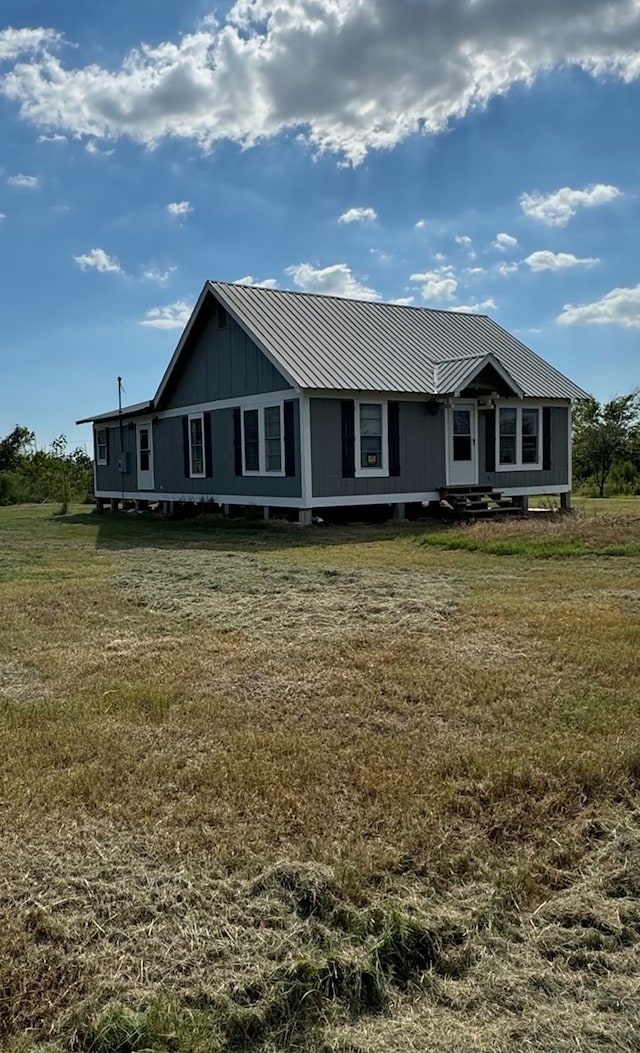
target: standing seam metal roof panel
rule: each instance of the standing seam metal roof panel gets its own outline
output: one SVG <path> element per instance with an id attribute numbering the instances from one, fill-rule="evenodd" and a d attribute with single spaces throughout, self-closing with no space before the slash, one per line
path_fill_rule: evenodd
<path id="1" fill-rule="evenodd" d="M 433 367 L 439 360 L 494 355 L 528 397 L 574 399 L 587 397 L 585 392 L 487 316 L 436 310 L 217 282 L 210 282 L 213 292 L 300 386 L 305 389 L 386 391 L 422 394 L 435 394 Z"/>

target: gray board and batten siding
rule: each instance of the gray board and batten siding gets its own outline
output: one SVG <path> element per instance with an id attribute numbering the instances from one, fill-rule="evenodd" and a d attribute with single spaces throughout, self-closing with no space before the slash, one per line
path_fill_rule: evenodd
<path id="1" fill-rule="evenodd" d="M 205 413 L 205 431 L 210 428 L 211 439 L 207 452 L 207 476 L 203 478 L 191 478 L 185 463 L 184 421 L 182 416 L 151 418 L 154 478 L 153 493 L 179 494 L 196 498 L 219 495 L 243 497 L 250 496 L 299 499 L 301 495 L 300 442 L 299 404 L 297 399 L 286 400 L 291 403 L 293 432 L 294 474 L 289 476 L 244 476 L 236 472 L 234 408 L 226 408 Z M 117 424 L 108 424 L 109 464 L 96 466 L 97 491 L 121 493 L 139 492 L 143 499 L 146 491 L 139 490 L 137 477 L 136 422 L 132 421 L 133 428 L 126 421 L 121 429 Z M 128 471 L 120 474 L 117 464 L 120 453 L 120 437 L 121 433 L 128 456 Z M 186 416 L 189 407 L 184 407 Z"/>
<path id="2" fill-rule="evenodd" d="M 181 408 L 216 401 L 290 389 L 291 385 L 233 319 L 215 309 L 212 297 L 208 297 L 209 311 L 205 308 L 202 321 L 195 324 L 181 355 L 179 369 L 173 371 L 157 407 L 161 409 Z"/>
<path id="3" fill-rule="evenodd" d="M 399 474 L 382 477 L 345 477 L 343 463 L 342 406 L 353 406 L 350 400 L 313 397 L 310 402 L 311 434 L 311 452 L 313 483 L 313 498 L 369 496 L 388 493 L 391 502 L 395 494 L 433 492 L 445 483 L 444 407 L 432 404 L 430 413 L 424 401 L 398 401 Z"/>

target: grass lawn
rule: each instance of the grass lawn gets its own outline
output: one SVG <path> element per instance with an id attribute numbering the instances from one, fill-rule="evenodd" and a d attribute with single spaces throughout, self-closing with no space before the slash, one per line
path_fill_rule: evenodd
<path id="1" fill-rule="evenodd" d="M 217 520 L 174 522 L 133 515 L 99 516 L 84 507 L 58 518 L 47 507 L 0 508 L 0 846 L 0 1048 L 15 1053 L 100 1053 L 311 1050 L 362 1053 L 390 1051 L 637 1050 L 640 1030 L 640 517 L 638 500 L 588 502 L 576 516 L 451 528 L 432 524 L 299 528 Z"/>

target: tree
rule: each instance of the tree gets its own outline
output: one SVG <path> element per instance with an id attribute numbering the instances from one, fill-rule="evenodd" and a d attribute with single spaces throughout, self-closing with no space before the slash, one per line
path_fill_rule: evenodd
<path id="1" fill-rule="evenodd" d="M 24 426 L 16 425 L 12 432 L 0 441 L 0 471 L 17 471 L 28 449 L 35 441 L 35 433 Z"/>
<path id="2" fill-rule="evenodd" d="M 625 395 L 617 397 L 606 403 L 601 403 L 593 398 L 577 403 L 574 409 L 573 422 L 573 463 L 576 477 L 583 480 L 594 479 L 600 496 L 604 498 L 606 484 L 615 462 L 633 460 L 640 429 L 640 389 Z"/>

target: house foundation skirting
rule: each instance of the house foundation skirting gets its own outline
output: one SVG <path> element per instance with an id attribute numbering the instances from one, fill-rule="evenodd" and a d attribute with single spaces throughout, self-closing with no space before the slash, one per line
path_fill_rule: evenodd
<path id="1" fill-rule="evenodd" d="M 440 491 L 409 493 L 387 493 L 335 496 L 312 497 L 310 502 L 299 497 L 275 497 L 268 495 L 226 495 L 203 493 L 186 494 L 144 491 L 99 491 L 94 492 L 97 501 L 129 501 L 195 503 L 213 503 L 225 506 L 251 506 L 298 509 L 359 506 L 388 504 L 393 505 L 412 503 L 440 501 Z M 505 496 L 542 496 L 565 495 L 571 493 L 571 485 L 560 485 L 499 488 Z"/>

